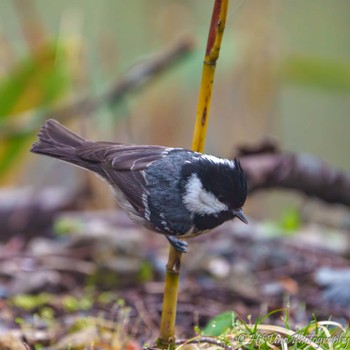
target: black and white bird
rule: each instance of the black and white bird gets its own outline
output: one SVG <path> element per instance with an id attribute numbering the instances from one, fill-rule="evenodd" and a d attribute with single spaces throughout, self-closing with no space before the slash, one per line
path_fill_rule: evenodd
<path id="1" fill-rule="evenodd" d="M 229 160 L 203 154 L 180 148 L 170 148 L 152 145 L 135 145 L 107 142 L 94 142 L 86 140 L 66 128 L 54 120 L 48 120 L 41 128 L 38 136 L 39 140 L 32 145 L 31 152 L 47 155 L 92 171 L 110 184 L 111 188 L 121 207 L 129 214 L 130 218 L 148 229 L 165 235 L 171 244 L 180 252 L 187 252 L 187 242 L 183 240 L 200 234 L 236 217 L 247 224 L 247 220 L 241 209 L 247 197 L 247 184 L 246 177 L 237 159 Z"/>

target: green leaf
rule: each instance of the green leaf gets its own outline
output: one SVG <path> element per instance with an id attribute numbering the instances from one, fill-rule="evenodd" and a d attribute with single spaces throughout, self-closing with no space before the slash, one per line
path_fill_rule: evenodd
<path id="1" fill-rule="evenodd" d="M 300 214 L 298 210 L 294 208 L 290 208 L 285 211 L 280 221 L 280 225 L 279 225 L 282 229 L 288 233 L 293 232 L 299 229 L 301 224 Z"/>
<path id="2" fill-rule="evenodd" d="M 17 158 L 17 157 L 21 152 L 23 148 L 27 143 L 28 139 L 25 137 L 21 137 L 19 138 L 15 138 L 8 140 L 4 141 L 0 141 L 0 146 L 2 149 L 0 153 L 0 179 L 1 179 L 6 175 L 6 171 L 10 168 Z"/>
<path id="3" fill-rule="evenodd" d="M 13 68 L 0 83 L 0 119 L 5 119 L 13 115 L 38 107 L 48 106 L 59 98 L 67 90 L 69 79 L 66 61 L 66 51 L 63 46 L 56 44 L 48 44 L 43 46 L 35 52 L 16 64 Z"/>
<path id="4" fill-rule="evenodd" d="M 69 81 L 67 59 L 67 48 L 61 45 L 51 43 L 42 46 L 28 57 L 17 63 L 9 73 L 0 82 L 0 122 L 12 118 L 16 117 L 19 113 L 36 108 L 48 107 L 52 104 L 67 91 Z M 34 136 L 30 134 L 9 138 L 4 138 L 0 140 L 0 181 L 11 178 L 15 173 L 14 165 L 18 162 L 21 155 L 28 152 L 29 146 Z"/>
<path id="5" fill-rule="evenodd" d="M 297 55 L 292 55 L 285 59 L 281 66 L 281 76 L 284 81 L 289 84 L 298 85 L 327 90 L 341 91 L 350 92 L 350 63 L 347 61 L 342 61 L 334 59 L 328 59 L 317 57 Z"/>
<path id="6" fill-rule="evenodd" d="M 141 265 L 137 275 L 137 278 L 139 282 L 144 282 L 149 281 L 152 279 L 153 273 L 153 268 L 151 263 L 147 261 L 143 261 Z"/>
<path id="7" fill-rule="evenodd" d="M 210 320 L 203 331 L 203 335 L 208 336 L 219 336 L 221 335 L 228 330 L 233 329 L 235 320 L 235 316 L 234 312 L 225 312 Z"/>

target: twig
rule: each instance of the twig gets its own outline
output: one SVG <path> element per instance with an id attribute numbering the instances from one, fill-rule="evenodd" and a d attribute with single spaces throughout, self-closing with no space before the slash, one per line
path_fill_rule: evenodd
<path id="1" fill-rule="evenodd" d="M 88 115 L 94 112 L 106 103 L 114 105 L 119 102 L 129 93 L 144 86 L 160 74 L 166 71 L 193 50 L 194 45 L 192 38 L 184 38 L 176 43 L 167 51 L 153 58 L 141 62 L 133 66 L 106 91 L 99 96 L 95 97 L 87 96 L 81 97 L 69 104 L 52 111 L 37 113 L 41 116 L 30 121 L 27 120 L 30 114 L 26 113 L 19 117 L 14 121 L 0 122 L 0 137 L 7 138 L 19 137 L 27 135 L 37 130 L 39 125 L 46 119 L 53 118 L 62 122 L 77 115 Z"/>
<path id="2" fill-rule="evenodd" d="M 207 128 L 210 108 L 212 91 L 215 73 L 216 63 L 219 56 L 220 48 L 225 26 L 228 6 L 228 0 L 216 0 L 214 6 L 206 50 L 203 66 L 202 77 L 200 88 L 195 126 L 193 138 L 192 148 L 194 151 L 203 152 L 204 148 Z"/>
<path id="3" fill-rule="evenodd" d="M 218 346 L 223 349 L 228 350 L 232 348 L 218 339 L 213 337 L 204 336 L 200 336 L 192 339 L 186 340 L 180 340 L 176 341 L 176 345 L 180 345 L 176 350 L 181 350 L 182 347 L 180 346 L 182 345 L 189 344 L 202 344 L 204 343 Z"/>
<path id="4" fill-rule="evenodd" d="M 137 300 L 135 300 L 134 306 L 138 313 L 138 317 L 140 317 L 145 325 L 148 329 L 153 330 L 157 328 L 155 323 L 150 315 L 149 315 L 147 311 L 144 303 L 143 300 L 139 299 Z"/>
<path id="5" fill-rule="evenodd" d="M 204 61 L 197 111 L 192 147 L 194 151 L 203 152 L 205 142 L 208 118 L 210 108 L 212 88 L 215 72 L 215 67 L 219 54 L 223 34 L 225 26 L 228 6 L 228 0 L 215 0 Z M 166 269 L 164 295 L 160 331 L 160 335 L 156 342 L 157 346 L 165 349 L 174 347 L 175 339 L 175 326 L 180 270 L 182 254 L 170 245 L 168 261 Z"/>

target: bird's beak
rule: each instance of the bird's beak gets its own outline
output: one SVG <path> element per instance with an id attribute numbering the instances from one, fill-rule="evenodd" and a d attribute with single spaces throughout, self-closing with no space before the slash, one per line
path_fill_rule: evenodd
<path id="1" fill-rule="evenodd" d="M 237 209 L 239 210 L 233 210 L 233 214 L 243 222 L 246 224 L 248 224 L 248 220 L 244 213 L 243 213 L 242 209 Z"/>

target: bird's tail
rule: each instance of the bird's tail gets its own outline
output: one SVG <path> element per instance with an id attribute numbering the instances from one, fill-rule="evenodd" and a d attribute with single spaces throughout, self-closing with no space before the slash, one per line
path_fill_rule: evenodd
<path id="1" fill-rule="evenodd" d="M 69 130 L 55 120 L 51 119 L 46 121 L 44 125 L 40 129 L 38 136 L 39 140 L 32 145 L 31 152 L 41 154 L 60 159 L 78 166 L 92 170 L 95 170 L 93 164 L 80 158 L 76 153 L 76 149 L 82 145 L 90 142 Z"/>

